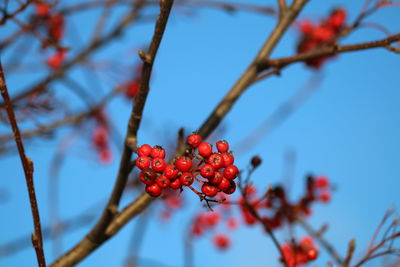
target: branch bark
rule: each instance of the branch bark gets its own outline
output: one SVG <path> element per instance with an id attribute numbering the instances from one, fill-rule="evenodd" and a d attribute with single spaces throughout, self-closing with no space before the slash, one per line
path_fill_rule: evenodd
<path id="1" fill-rule="evenodd" d="M 18 150 L 19 155 L 22 163 L 28 190 L 29 197 L 31 209 L 34 225 L 34 233 L 32 233 L 32 243 L 35 250 L 38 263 L 39 267 L 46 267 L 45 258 L 43 247 L 43 243 L 41 227 L 40 218 L 36 197 L 33 178 L 33 161 L 26 156 L 24 146 L 16 119 L 11 101 L 8 92 L 1 62 L 0 63 L 0 91 L 4 101 L 12 129 L 14 134 L 15 140 Z"/>

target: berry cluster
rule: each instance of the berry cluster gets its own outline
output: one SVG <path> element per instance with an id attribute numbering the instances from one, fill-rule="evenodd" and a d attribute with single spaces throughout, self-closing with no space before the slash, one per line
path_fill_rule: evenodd
<path id="1" fill-rule="evenodd" d="M 45 22 L 45 26 L 46 28 L 48 37 L 51 42 L 56 44 L 60 43 L 60 42 L 64 35 L 65 30 L 64 15 L 61 13 L 56 12 L 52 12 L 53 10 L 53 6 L 43 1 L 36 1 L 35 4 L 36 12 L 36 16 Z M 47 65 L 51 68 L 56 69 L 60 67 L 64 61 L 66 57 L 66 51 L 62 49 L 57 49 L 57 51 L 50 56 L 47 61 Z M 43 44 L 43 48 L 47 48 L 47 44 Z"/>
<path id="2" fill-rule="evenodd" d="M 285 221 L 291 224 L 295 222 L 299 216 L 307 215 L 311 215 L 311 204 L 318 200 L 326 204 L 330 199 L 330 190 L 329 179 L 324 176 L 313 177 L 309 176 L 306 182 L 306 192 L 300 200 L 294 203 L 290 202 L 286 195 L 285 189 L 280 186 L 271 187 L 264 196 L 259 199 L 256 195 L 256 189 L 250 185 L 245 188 L 245 193 L 246 199 L 243 198 L 239 199 L 240 207 L 244 222 L 249 225 L 253 225 L 257 223 L 257 219 L 251 213 L 248 206 L 249 204 L 261 216 L 264 223 L 272 230 L 281 227 Z M 264 216 L 262 213 L 268 214 Z"/>
<path id="3" fill-rule="evenodd" d="M 110 163 L 112 159 L 112 155 L 111 150 L 109 144 L 109 127 L 107 122 L 107 118 L 102 110 L 96 110 L 96 112 L 94 112 L 94 117 L 96 125 L 94 130 L 92 134 L 92 143 L 94 147 L 98 152 L 99 156 L 101 162 L 105 164 Z"/>
<path id="4" fill-rule="evenodd" d="M 297 47 L 297 52 L 300 53 L 308 51 L 313 49 L 319 46 L 327 44 L 334 42 L 338 35 L 345 25 L 347 14 L 345 9 L 341 8 L 335 8 L 327 18 L 322 20 L 319 24 L 314 25 L 311 21 L 307 20 L 300 22 L 301 37 Z M 324 57 L 320 57 L 306 61 L 305 64 L 310 67 L 318 70 L 329 57 L 325 56 Z"/>
<path id="5" fill-rule="evenodd" d="M 240 172 L 234 164 L 234 157 L 231 152 L 228 152 L 229 148 L 229 144 L 225 141 L 218 141 L 216 145 L 218 152 L 214 152 L 211 143 L 203 142 L 201 136 L 197 134 L 192 134 L 187 137 L 187 144 L 191 147 L 185 155 L 174 160 L 173 164 L 167 164 L 165 160 L 165 150 L 160 146 L 156 146 L 152 147 L 147 144 L 140 146 L 137 151 L 138 157 L 135 163 L 138 168 L 141 169 L 139 176 L 140 181 L 146 185 L 146 192 L 154 197 L 160 196 L 163 188 L 180 189 L 184 186 L 188 187 L 203 199 L 206 197 L 215 197 L 219 191 L 228 194 L 232 194 L 236 189 L 236 184 L 234 180 Z M 202 184 L 201 189 L 201 193 L 191 186 L 195 180 Z"/>
<path id="6" fill-rule="evenodd" d="M 282 252 L 285 259 L 286 265 L 289 267 L 294 267 L 302 265 L 314 260 L 318 257 L 318 250 L 314 243 L 312 237 L 306 236 L 301 239 L 299 243 L 292 242 L 283 244 L 281 247 Z"/>

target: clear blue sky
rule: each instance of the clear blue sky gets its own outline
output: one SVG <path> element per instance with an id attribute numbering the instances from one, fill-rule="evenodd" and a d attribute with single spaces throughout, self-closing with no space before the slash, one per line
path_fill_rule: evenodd
<path id="1" fill-rule="evenodd" d="M 329 230 L 326 235 L 343 255 L 350 238 L 357 238 L 356 257 L 361 255 L 386 209 L 392 205 L 400 206 L 399 190 L 400 186 L 400 128 L 399 56 L 382 49 L 375 50 L 342 55 L 329 62 L 322 70 L 323 81 L 311 98 L 275 130 L 248 152 L 236 156 L 238 166 L 244 168 L 252 155 L 259 154 L 263 159 L 263 164 L 253 176 L 254 182 L 261 188 L 281 181 L 284 155 L 289 150 L 295 151 L 297 160 L 294 174 L 293 199 L 301 194 L 305 175 L 310 172 L 329 176 L 337 188 L 329 205 L 316 205 L 310 223 L 317 227 L 329 221 Z M 139 138 L 140 143 L 167 145 L 173 139 L 178 128 L 183 127 L 189 132 L 197 129 L 252 59 L 273 28 L 275 20 L 267 16 L 244 12 L 229 14 L 217 10 L 202 9 L 188 15 L 180 8 L 174 8 L 156 60 L 151 89 L 144 113 L 144 118 Z M 68 153 L 60 174 L 61 217 L 65 219 L 82 212 L 107 196 L 111 190 L 119 162 L 117 146 L 113 148 L 115 158 L 112 164 L 104 166 L 98 163 L 89 143 L 90 132 L 84 132 Z M 243 95 L 222 123 L 225 130 L 220 138 L 237 144 L 276 110 L 279 105 L 295 93 L 314 73 L 300 64 L 285 69 L 280 77 L 274 77 L 253 86 Z M 195 245 L 195 266 L 278 266 L 276 259 L 278 255 L 270 240 L 259 227 L 251 228 L 242 226 L 232 234 L 233 246 L 228 252 L 220 253 L 213 247 L 209 236 L 200 239 Z M 0 190 L 8 190 L 9 200 L 0 204 L 1 220 L 0 245 L 32 231 L 32 221 L 23 173 L 18 157 L 15 153 L 0 160 L 1 177 Z M 183 231 L 194 213 L 202 208 L 197 198 L 191 194 L 184 194 L 187 201 L 185 209 L 176 213 L 168 224 L 159 221 L 156 215 L 152 218 L 139 255 L 144 259 L 154 258 L 170 266 L 183 266 Z M 31 142 L 27 147 L 27 153 L 35 163 L 35 182 L 43 226 L 48 224 L 48 192 L 49 166 L 60 140 L 73 131 L 64 128 L 55 139 Z M 129 66 L 137 60 L 135 49 L 147 44 L 152 35 L 153 23 L 145 23 L 135 27 L 108 48 L 96 53 L 94 59 L 101 61 L 112 59 L 113 63 Z M 79 265 L 83 267 L 94 266 L 122 266 L 135 222 L 131 222 L 115 237 Z M 82 13 L 67 21 L 67 44 L 71 46 L 71 55 L 78 50 L 77 35 L 84 41 L 90 34 L 96 13 Z M 357 15 L 364 1 L 314 1 L 310 2 L 300 16 L 317 20 L 339 4 L 348 9 L 351 21 Z M 100 75 L 85 77 L 87 73 L 75 69 L 74 78 L 82 82 L 92 96 L 103 95 L 121 81 Z M 120 132 L 124 134 L 131 105 L 119 97 L 108 106 L 107 111 Z M 383 10 L 367 20 L 384 25 L 393 33 L 399 32 L 399 8 Z M 27 249 L 10 257 L 0 258 L 0 266 L 35 266 L 36 261 L 33 249 Z M 37 75 L 21 74 L 7 75 L 8 86 L 12 95 L 35 79 L 46 74 L 44 67 Z M 293 54 L 298 33 L 291 28 L 273 53 L 273 58 Z M 349 44 L 386 37 L 375 29 L 361 29 L 342 42 Z M 70 112 L 82 110 L 85 106 L 62 86 L 54 86 L 55 95 L 72 101 Z M 64 236 L 62 249 L 67 250 L 88 231 L 88 227 Z M 31 64 L 44 59 L 43 55 L 36 54 L 39 45 L 35 44 L 25 63 Z M 54 260 L 51 242 L 45 242 L 47 262 Z M 316 266 L 325 266 L 327 255 L 324 251 Z M 117 77 L 127 77 L 130 69 L 122 69 Z M 282 241 L 287 238 L 286 231 L 278 232 L 278 238 Z M 0 36 L 6 36 L 10 29 L 0 28 Z M 125 194 L 124 203 L 134 198 L 134 194 Z M 126 9 L 122 8 L 112 17 L 116 20 Z M 4 65 L 10 57 L 6 52 L 1 57 Z M 144 260 L 140 266 L 158 266 Z M 96 207 L 89 214 L 99 214 L 100 208 Z M 9 128 L 1 127 L 1 133 L 10 133 Z M 152 211 L 157 214 L 157 205 L 153 205 Z M 265 1 L 247 1 L 260 4 Z M 158 10 L 152 9 L 148 14 L 153 14 Z"/>

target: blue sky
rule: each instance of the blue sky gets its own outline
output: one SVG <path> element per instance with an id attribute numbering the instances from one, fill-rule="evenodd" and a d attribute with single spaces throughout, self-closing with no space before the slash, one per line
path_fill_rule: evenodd
<path id="1" fill-rule="evenodd" d="M 248 152 L 236 156 L 238 166 L 243 169 L 255 153 L 263 158 L 263 163 L 253 176 L 255 184 L 261 188 L 281 181 L 284 155 L 289 151 L 295 151 L 296 159 L 292 193 L 294 199 L 302 193 L 305 174 L 311 173 L 328 175 L 337 188 L 329 205 L 317 204 L 310 223 L 317 227 L 329 221 L 329 230 L 325 235 L 344 255 L 349 238 L 357 238 L 356 257 L 361 255 L 387 207 L 400 205 L 398 194 L 400 169 L 400 127 L 399 123 L 400 103 L 398 56 L 381 48 L 368 51 L 340 55 L 323 67 L 321 84 L 311 98 L 277 128 Z M 196 130 L 250 62 L 274 26 L 274 18 L 257 14 L 242 12 L 227 14 L 218 10 L 202 9 L 185 17 L 181 9 L 174 8 L 154 66 L 154 75 L 139 138 L 139 143 L 167 145 L 180 127 L 185 127 L 186 132 Z M 62 218 L 70 218 L 105 199 L 112 187 L 119 160 L 117 147 L 113 148 L 115 158 L 111 165 L 99 164 L 89 142 L 90 133 L 84 130 L 76 143 L 68 152 L 60 173 L 60 214 Z M 246 91 L 223 121 L 223 134 L 218 137 L 234 144 L 242 140 L 275 111 L 283 101 L 289 98 L 315 74 L 300 63 L 286 68 L 280 77 L 272 77 L 253 86 Z M 279 266 L 276 261 L 278 255 L 270 240 L 259 227 L 251 228 L 243 226 L 232 234 L 233 246 L 228 252 L 220 253 L 212 246 L 209 235 L 195 243 L 195 266 Z M 158 220 L 156 204 L 152 208 L 152 218 L 139 254 L 143 260 L 141 266 L 158 266 L 144 260 L 153 258 L 170 266 L 182 266 L 183 254 L 183 232 L 194 213 L 202 209 L 197 197 L 186 193 L 187 205 L 166 224 Z M 0 204 L 2 215 L 0 245 L 33 230 L 25 183 L 18 156 L 14 153 L 0 159 L 1 176 L 0 189 L 8 191 L 9 201 Z M 43 226 L 48 224 L 48 190 L 49 168 L 57 146 L 62 138 L 73 131 L 67 128 L 60 131 L 54 139 L 31 142 L 26 151 L 35 163 L 35 182 Z M 136 49 L 147 44 L 151 37 L 153 24 L 146 23 L 135 26 L 109 47 L 95 54 L 94 60 L 109 60 L 125 68 L 137 61 Z M 115 237 L 78 266 L 121 266 L 126 256 L 134 222 L 130 223 Z M 67 22 L 67 44 L 71 46 L 71 54 L 79 49 L 78 35 L 84 41 L 90 34 L 97 12 L 79 14 Z M 356 17 L 364 1 L 332 1 L 311 1 L 299 17 L 317 19 L 329 12 L 331 8 L 340 5 L 349 10 L 350 21 Z M 103 95 L 123 80 L 109 79 L 101 73 L 85 77 L 88 73 L 76 68 L 72 76 L 83 84 L 91 96 Z M 116 98 L 106 109 L 120 133 L 124 133 L 131 106 L 123 98 Z M 44 68 L 35 73 L 6 75 L 9 89 L 12 95 L 46 73 Z M 384 9 L 367 20 L 384 25 L 393 33 L 399 32 L 398 20 L 399 9 Z M 27 249 L 9 257 L 0 258 L 0 266 L 33 266 L 35 262 L 34 249 Z M 294 54 L 297 37 L 296 31 L 290 28 L 273 53 L 273 58 Z M 384 38 L 382 33 L 373 29 L 361 29 L 342 42 L 353 43 Z M 71 112 L 86 108 L 63 87 L 55 84 L 53 91 L 59 99 L 69 99 Z M 87 227 L 66 235 L 63 240 L 63 250 L 68 249 L 88 231 Z M 37 43 L 26 60 L 27 64 L 44 59 L 43 55 L 37 55 Z M 45 242 L 48 263 L 54 259 L 51 242 Z M 325 266 L 327 255 L 324 251 L 315 266 Z M 123 69 L 117 77 L 128 77 L 130 69 Z M 115 21 L 126 9 L 120 8 L 112 17 Z M 126 193 L 124 204 L 134 198 L 134 194 Z M 283 242 L 287 236 L 284 231 L 278 233 L 278 238 Z M 11 31 L 8 27 L 0 29 L 0 37 Z M 97 206 L 87 213 L 97 215 L 101 208 Z M 1 59 L 6 65 L 9 54 L 4 53 Z M 1 133 L 10 133 L 9 128 L 1 127 Z M 260 4 L 265 1 L 250 1 Z M 155 9 L 147 11 L 154 14 Z"/>

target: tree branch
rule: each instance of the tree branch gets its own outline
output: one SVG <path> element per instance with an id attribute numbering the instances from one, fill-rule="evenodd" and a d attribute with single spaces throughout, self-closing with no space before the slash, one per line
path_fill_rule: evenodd
<path id="1" fill-rule="evenodd" d="M 260 63 L 269 57 L 275 47 L 287 29 L 295 19 L 308 0 L 296 0 L 287 10 L 287 11 L 275 27 L 273 31 L 253 61 L 226 95 L 199 129 L 198 133 L 204 137 L 208 136 L 211 132 L 220 123 L 223 118 L 229 111 L 237 100 L 250 85 L 256 80 L 257 76 L 261 71 L 259 67 Z"/>
<path id="2" fill-rule="evenodd" d="M 45 258 L 43 248 L 43 242 L 41 229 L 40 216 L 37 203 L 35 190 L 34 186 L 33 175 L 33 161 L 26 156 L 23 143 L 10 98 L 8 92 L 4 75 L 3 68 L 0 61 L 0 91 L 4 101 L 10 122 L 14 135 L 19 154 L 23 167 L 25 175 L 26 182 L 28 190 L 30 203 L 34 225 L 34 233 L 32 233 L 32 243 L 35 250 L 38 263 L 40 267 L 46 267 Z"/>
<path id="3" fill-rule="evenodd" d="M 149 83 L 152 69 L 155 58 L 164 33 L 171 9 L 173 4 L 173 0 L 164 0 L 160 2 L 160 14 L 155 27 L 155 31 L 149 48 L 146 54 L 143 52 L 139 53 L 143 61 L 140 89 L 135 101 L 134 106 L 128 124 L 124 148 L 116 181 L 112 193 L 100 219 L 88 235 L 66 254 L 61 257 L 54 263 L 50 266 L 71 266 L 77 263 L 86 257 L 91 252 L 113 235 L 119 230 L 118 226 L 121 221 L 124 222 L 124 216 L 117 216 L 119 202 L 126 184 L 128 176 L 131 170 L 131 166 L 130 162 L 133 153 L 136 149 L 137 141 L 137 134 L 140 124 L 144 107 L 149 90 Z M 134 215 L 141 211 L 151 202 L 152 198 L 144 192 L 134 203 L 133 207 L 135 208 Z M 128 210 L 126 214 L 130 215 L 130 210 L 133 206 L 127 206 Z M 116 228 L 111 228 L 111 233 L 108 229 L 112 226 Z"/>
<path id="4" fill-rule="evenodd" d="M 395 42 L 400 41 L 400 33 L 386 38 L 374 41 L 356 44 L 351 45 L 337 46 L 325 46 L 292 56 L 276 59 L 271 60 L 267 59 L 260 63 L 260 69 L 265 70 L 271 68 L 269 67 L 282 68 L 293 63 L 305 61 L 320 57 L 333 55 L 335 54 L 349 52 L 358 51 L 375 48 L 387 48 L 391 43 Z"/>

